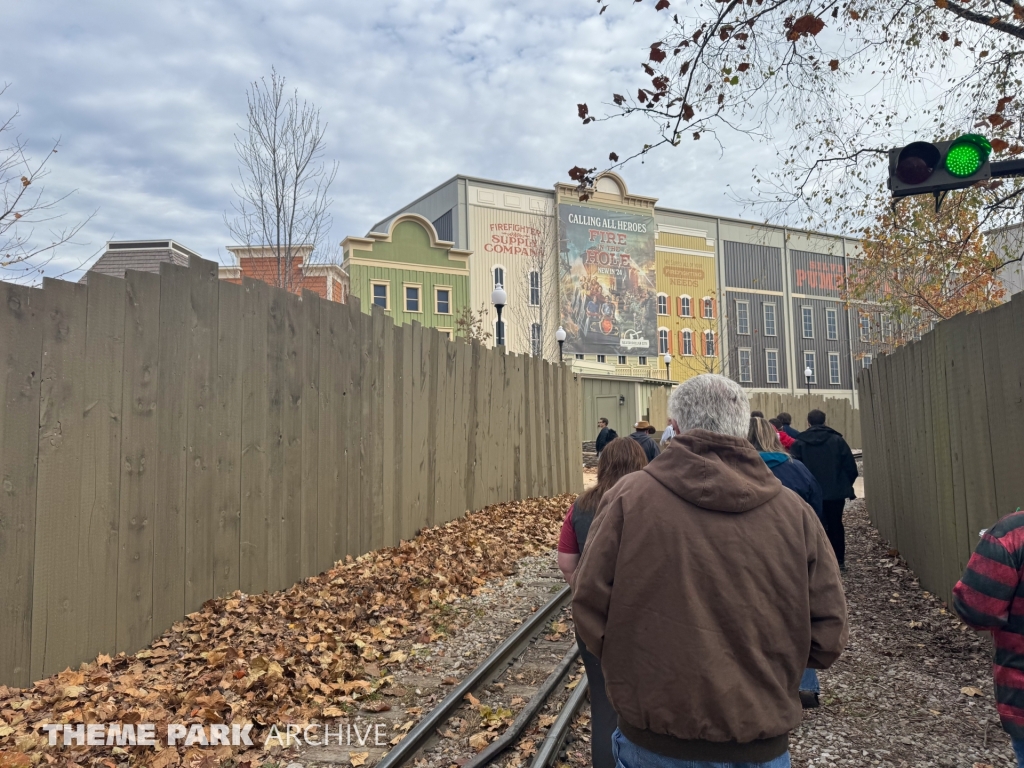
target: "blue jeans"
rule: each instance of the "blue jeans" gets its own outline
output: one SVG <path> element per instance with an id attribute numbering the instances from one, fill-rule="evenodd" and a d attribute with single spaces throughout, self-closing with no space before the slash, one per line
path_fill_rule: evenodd
<path id="1" fill-rule="evenodd" d="M 1024 739 L 1011 739 L 1017 761 L 1018 768 L 1024 768 Z"/>
<path id="2" fill-rule="evenodd" d="M 799 686 L 799 690 L 804 691 L 810 691 L 816 693 L 820 693 L 820 687 L 817 675 L 816 670 L 810 668 L 805 669 Z"/>
<path id="3" fill-rule="evenodd" d="M 664 756 L 633 744 L 616 728 L 612 737 L 612 746 L 617 768 L 792 768 L 788 751 L 776 758 L 767 762 L 753 763 L 730 763 L 683 760 Z"/>

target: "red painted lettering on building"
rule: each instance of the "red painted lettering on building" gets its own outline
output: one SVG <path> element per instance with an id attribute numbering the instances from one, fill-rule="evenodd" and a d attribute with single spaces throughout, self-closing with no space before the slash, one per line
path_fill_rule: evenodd
<path id="1" fill-rule="evenodd" d="M 843 265 L 827 262 L 809 261 L 806 269 L 795 269 L 796 289 L 807 288 L 832 291 L 838 291 L 842 289 L 844 271 Z"/>

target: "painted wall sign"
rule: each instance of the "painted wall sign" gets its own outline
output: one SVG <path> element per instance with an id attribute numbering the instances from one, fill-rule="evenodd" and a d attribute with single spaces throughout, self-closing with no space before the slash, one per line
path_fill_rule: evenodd
<path id="1" fill-rule="evenodd" d="M 843 288 L 845 269 L 842 258 L 833 256 L 793 250 L 791 256 L 793 266 L 792 281 L 792 289 L 794 293 L 803 294 L 839 297 Z"/>
<path id="2" fill-rule="evenodd" d="M 654 220 L 652 216 L 572 205 L 559 204 L 560 246 L 561 322 L 567 333 L 565 352 L 591 354 L 638 354 L 656 348 L 656 293 Z"/>

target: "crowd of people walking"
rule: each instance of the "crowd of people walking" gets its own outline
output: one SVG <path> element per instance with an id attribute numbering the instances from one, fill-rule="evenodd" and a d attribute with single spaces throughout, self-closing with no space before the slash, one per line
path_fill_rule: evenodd
<path id="1" fill-rule="evenodd" d="M 600 419 L 598 483 L 579 497 L 566 514 L 558 547 L 558 565 L 573 590 L 573 618 L 591 690 L 592 761 L 595 768 L 789 767 L 788 733 L 800 723 L 802 708 L 818 706 L 819 684 L 815 670 L 829 667 L 844 650 L 849 629 L 840 569 L 845 565 L 842 512 L 858 474 L 851 450 L 839 433 L 825 426 L 826 414 L 816 410 L 807 415 L 808 429 L 797 433 L 787 413 L 770 421 L 751 409 L 744 389 L 726 377 L 705 373 L 676 386 L 668 402 L 669 423 L 660 448 L 648 421 L 638 421 L 629 437 L 607 439 L 608 421 Z"/>

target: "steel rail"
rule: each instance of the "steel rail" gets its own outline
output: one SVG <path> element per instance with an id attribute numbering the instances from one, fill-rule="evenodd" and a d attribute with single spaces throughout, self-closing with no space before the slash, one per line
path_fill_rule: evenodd
<path id="1" fill-rule="evenodd" d="M 529 724 L 541 709 L 562 680 L 569 672 L 580 653 L 578 646 L 575 642 L 563 659 L 518 715 L 511 725 L 495 741 L 460 768 L 482 768 L 490 763 L 519 739 Z"/>
<path id="2" fill-rule="evenodd" d="M 566 586 L 550 601 L 530 617 L 511 635 L 481 664 L 457 685 L 449 695 L 436 707 L 429 712 L 403 739 L 376 764 L 375 768 L 396 768 L 414 756 L 417 751 L 422 748 L 438 728 L 462 702 L 467 694 L 496 678 L 525 648 L 542 629 L 544 625 L 566 605 L 571 597 L 570 587 Z"/>
<path id="3" fill-rule="evenodd" d="M 586 675 L 584 674 L 573 693 L 563 707 L 556 721 L 551 725 L 539 750 L 532 763 L 531 768 L 545 768 L 554 760 L 571 725 L 572 719 L 586 696 L 588 685 Z"/>

